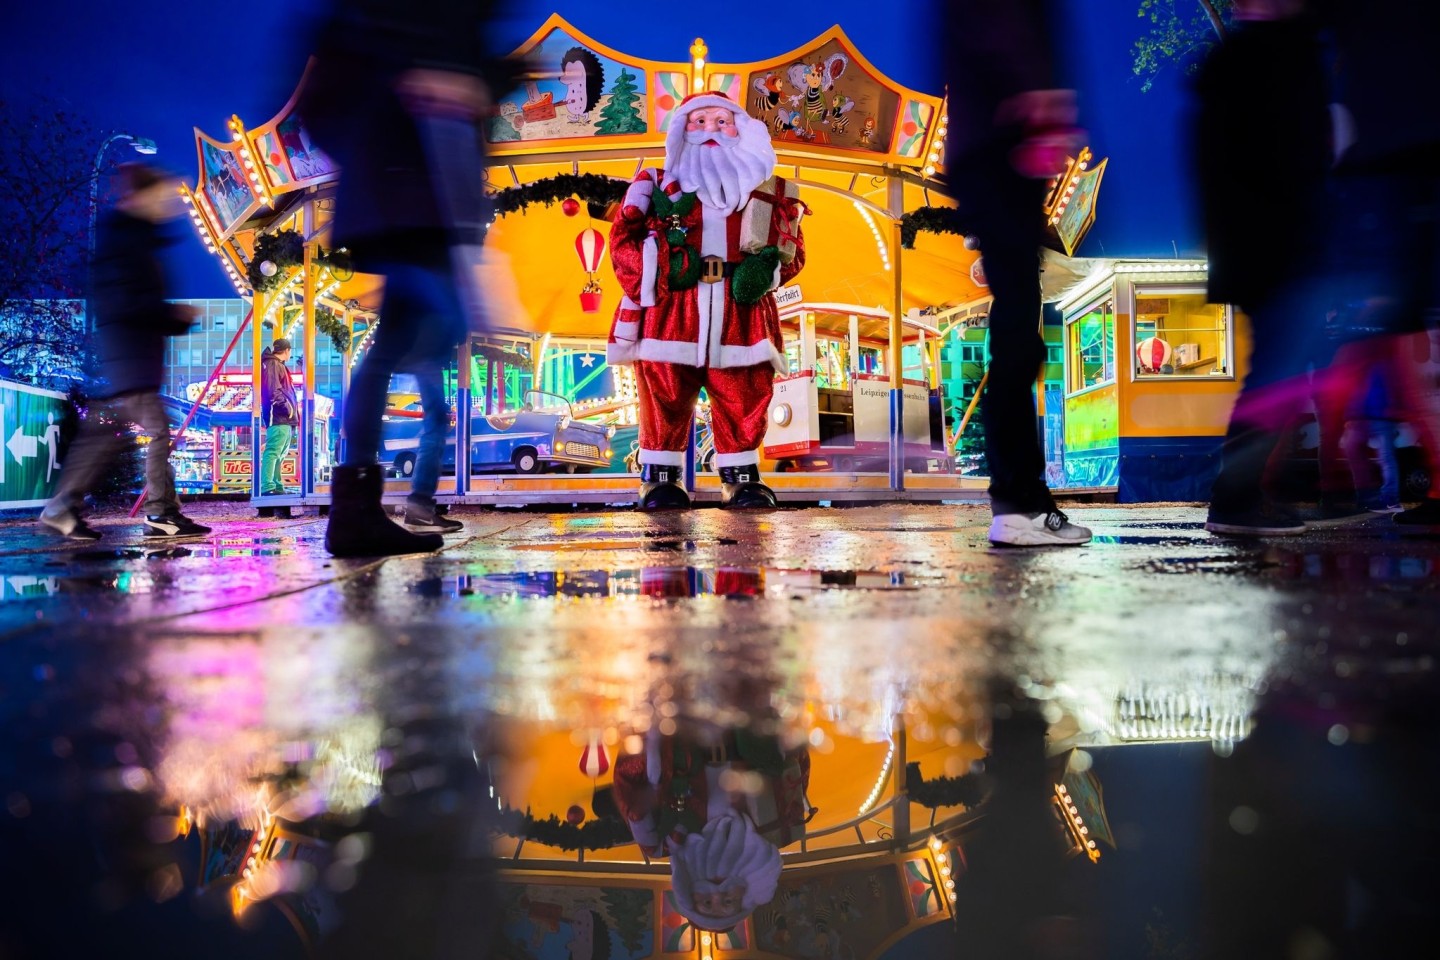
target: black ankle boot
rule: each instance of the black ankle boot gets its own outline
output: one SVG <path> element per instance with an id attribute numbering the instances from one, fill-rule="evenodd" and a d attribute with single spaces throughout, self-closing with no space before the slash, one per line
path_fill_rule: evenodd
<path id="1" fill-rule="evenodd" d="M 333 470 L 330 514 L 325 539 L 326 550 L 336 557 L 376 557 L 436 551 L 445 543 L 439 534 L 413 534 L 391 520 L 381 503 L 384 479 L 379 465 L 339 466 Z"/>
<path id="2" fill-rule="evenodd" d="M 641 464 L 641 477 L 642 481 L 638 506 L 642 510 L 684 509 L 691 505 L 690 497 L 681 484 L 683 468 L 669 465 Z"/>
<path id="3" fill-rule="evenodd" d="M 773 491 L 761 481 L 757 465 L 719 467 L 722 490 L 721 508 L 774 508 L 779 504 Z"/>

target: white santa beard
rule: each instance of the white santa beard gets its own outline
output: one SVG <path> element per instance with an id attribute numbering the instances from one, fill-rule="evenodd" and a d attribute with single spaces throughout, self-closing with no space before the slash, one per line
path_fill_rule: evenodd
<path id="1" fill-rule="evenodd" d="M 744 132 L 727 142 L 721 137 L 716 147 L 686 142 L 678 159 L 673 159 L 668 171 L 686 192 L 694 192 L 703 204 L 730 212 L 738 210 L 748 199 L 751 193 L 773 174 L 776 158 L 763 125 L 759 135 Z"/>
<path id="2" fill-rule="evenodd" d="M 741 921 L 757 907 L 773 899 L 783 863 L 778 849 L 762 836 L 744 814 L 733 813 L 710 820 L 699 834 L 691 834 L 680 844 L 671 846 L 672 889 L 679 912 L 703 929 L 725 929 Z M 729 918 L 707 918 L 694 907 L 695 893 L 727 892 L 740 886 L 736 881 L 743 881 L 745 888 L 740 912 Z"/>

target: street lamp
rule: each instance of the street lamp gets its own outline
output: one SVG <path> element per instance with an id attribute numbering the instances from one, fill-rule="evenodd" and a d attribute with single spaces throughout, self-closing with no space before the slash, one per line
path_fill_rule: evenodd
<path id="1" fill-rule="evenodd" d="M 87 269 L 93 262 L 95 250 L 99 195 L 99 185 L 105 153 L 113 143 L 125 141 L 140 155 L 155 155 L 158 150 L 156 143 L 149 138 L 137 137 L 122 133 L 112 135 L 104 140 L 97 151 L 93 165 L 89 199 L 89 217 L 87 251 Z M 86 303 L 87 329 L 94 330 L 93 291 L 87 289 Z"/>

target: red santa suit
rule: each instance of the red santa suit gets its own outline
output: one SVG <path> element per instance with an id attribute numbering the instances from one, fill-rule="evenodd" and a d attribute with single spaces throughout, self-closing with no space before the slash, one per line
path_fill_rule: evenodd
<path id="1" fill-rule="evenodd" d="M 658 169 L 643 170 L 632 183 L 611 229 L 612 262 L 624 295 L 613 322 L 607 350 L 608 363 L 635 366 L 639 396 L 640 464 L 679 468 L 684 462 L 694 405 L 702 386 L 709 397 L 717 468 L 757 466 L 776 372 L 787 368 L 773 290 L 795 276 L 804 265 L 804 247 L 798 226 L 797 201 L 785 197 L 784 183 L 775 181 L 768 128 L 719 93 L 687 97 L 673 116 L 667 142 L 667 166 L 673 170 L 683 151 L 709 150 L 711 145 L 686 143 L 686 121 L 692 110 L 720 106 L 733 111 L 754 180 L 734 210 L 704 202 L 705 192 L 687 195 L 680 176 Z M 745 252 L 742 225 L 755 196 L 769 212 L 769 236 L 785 240 L 787 256 L 779 257 L 774 246 L 758 254 Z M 760 136 L 771 161 L 757 178 L 756 145 Z M 757 290 L 756 277 L 763 266 L 763 277 Z"/>

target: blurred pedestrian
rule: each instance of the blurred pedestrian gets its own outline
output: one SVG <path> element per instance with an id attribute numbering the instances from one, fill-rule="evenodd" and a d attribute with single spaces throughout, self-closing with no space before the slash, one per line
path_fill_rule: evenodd
<path id="1" fill-rule="evenodd" d="M 1396 417 L 1411 425 L 1426 456 L 1430 479 L 1429 494 L 1418 506 L 1395 515 L 1395 522 L 1408 527 L 1440 528 L 1440 407 L 1433 382 L 1426 381 L 1426 362 L 1435 356 L 1428 328 L 1440 320 L 1440 113 L 1430 101 L 1431 92 L 1440 88 L 1440 6 L 1408 0 L 1325 0 L 1336 36 L 1346 127 L 1354 138 L 1343 146 L 1337 177 L 1336 265 L 1346 298 L 1357 305 L 1357 324 L 1366 334 L 1344 345 L 1327 375 L 1328 394 L 1339 403 L 1367 388 L 1375 372 L 1384 378 Z"/>
<path id="2" fill-rule="evenodd" d="M 261 465 L 261 496 L 285 494 L 282 473 L 283 460 L 291 448 L 299 419 L 299 403 L 290 372 L 287 366 L 293 349 L 290 340 L 278 338 L 261 353 L 262 379 L 261 415 L 266 427 Z"/>
<path id="3" fill-rule="evenodd" d="M 1371 373 L 1370 385 L 1355 405 L 1342 441 L 1342 448 L 1351 473 L 1358 506 L 1373 513 L 1402 513 L 1399 463 L 1396 448 L 1397 423 L 1394 417 L 1385 378 L 1378 369 Z M 1370 453 L 1372 446 L 1375 452 L 1373 462 Z"/>
<path id="4" fill-rule="evenodd" d="M 331 242 L 348 250 L 357 269 L 385 277 L 384 303 L 374 339 L 355 373 L 342 416 L 347 459 L 335 469 L 326 547 L 335 556 L 376 556 L 436 550 L 444 543 L 437 533 L 417 534 L 393 522 L 382 507 L 383 474 L 378 462 L 381 422 L 391 375 L 409 358 L 419 355 L 435 360 L 459 343 L 476 308 L 472 289 L 457 286 L 457 251 L 478 251 L 490 212 L 482 192 L 483 152 L 478 120 L 491 109 L 491 89 L 508 89 L 514 78 L 509 66 L 486 53 L 485 30 L 496 5 L 495 0 L 417 0 L 404 4 L 375 0 L 339 2 L 318 34 L 314 65 L 302 95 L 301 112 L 318 145 L 335 157 L 342 169 Z"/>
<path id="5" fill-rule="evenodd" d="M 150 438 L 145 453 L 146 537 L 172 537 L 205 534 L 211 530 L 182 515 L 169 460 L 172 444 L 168 417 L 160 396 L 166 338 L 189 332 L 198 313 L 195 307 L 166 302 L 168 288 L 160 252 L 170 241 L 160 227 L 182 214 L 177 180 L 157 168 L 138 163 L 121 165 L 114 178 L 120 199 L 99 219 L 91 271 L 91 294 L 95 300 L 94 352 L 99 364 L 90 411 L 66 457 L 57 490 L 40 515 L 39 524 L 73 540 L 98 540 L 102 536 L 80 517 L 85 498 L 129 441 L 126 425 L 137 422 Z"/>
<path id="6" fill-rule="evenodd" d="M 1040 250 L 1044 230 L 1043 205 L 1047 180 L 1065 169 L 1066 156 L 1080 147 L 1075 91 L 1060 87 L 1048 0 L 960 0 L 941 4 L 946 23 L 940 33 L 949 70 L 948 170 L 970 233 L 978 238 L 992 295 L 989 319 L 990 365 L 981 407 L 993 518 L 988 537 L 995 544 L 1011 546 L 1081 545 L 1090 541 L 1091 531 L 1073 523 L 1058 508 L 1044 480 L 1045 465 L 1038 432 L 1034 389 L 1047 353 L 1041 333 Z"/>
<path id="7" fill-rule="evenodd" d="M 1316 24 L 1299 0 L 1235 0 L 1233 12 L 1238 24 L 1205 61 L 1197 81 L 1198 108 L 1194 132 L 1195 162 L 1209 258 L 1208 291 L 1211 302 L 1235 304 L 1251 318 L 1252 362 L 1231 415 L 1205 528 L 1212 532 L 1236 537 L 1303 534 L 1305 525 L 1298 513 L 1272 500 L 1264 490 L 1265 469 L 1281 437 L 1295 425 L 1309 404 L 1308 368 L 1325 344 L 1323 269 L 1326 254 L 1324 192 L 1333 158 L 1329 110 L 1330 90 Z"/>

